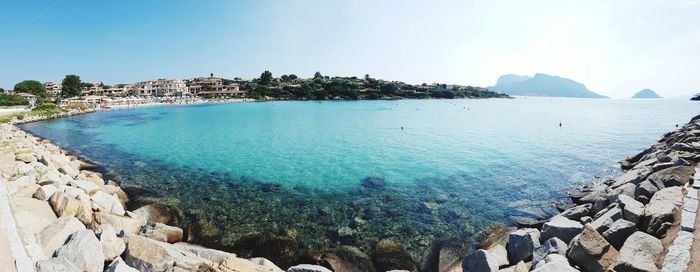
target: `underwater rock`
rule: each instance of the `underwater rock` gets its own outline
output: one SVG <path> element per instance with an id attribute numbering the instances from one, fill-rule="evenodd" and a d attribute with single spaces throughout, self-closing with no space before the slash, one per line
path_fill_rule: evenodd
<path id="1" fill-rule="evenodd" d="M 376 269 L 380 271 L 399 270 L 417 271 L 416 265 L 408 253 L 400 246 L 390 239 L 383 239 L 377 243 L 373 256 Z"/>
<path id="2" fill-rule="evenodd" d="M 445 241 L 437 241 L 433 242 L 424 255 L 420 263 L 421 271 L 439 271 L 437 272 L 449 271 L 453 268 L 457 267 L 461 267 L 462 259 L 470 250 L 468 243 L 462 241 L 450 240 Z"/>
<path id="3" fill-rule="evenodd" d="M 364 178 L 361 182 L 361 184 L 364 188 L 372 190 L 378 190 L 384 188 L 386 184 L 385 179 L 384 177 L 378 176 L 371 176 Z"/>
<path id="4" fill-rule="evenodd" d="M 322 254 L 319 257 L 319 263 L 335 271 L 352 272 L 371 272 L 375 271 L 374 267 L 369 257 L 358 249 L 351 246 L 342 246 L 338 248 Z"/>

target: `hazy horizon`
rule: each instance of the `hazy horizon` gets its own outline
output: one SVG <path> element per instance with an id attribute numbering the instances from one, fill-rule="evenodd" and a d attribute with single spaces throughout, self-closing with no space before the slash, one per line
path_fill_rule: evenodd
<path id="1" fill-rule="evenodd" d="M 359 1 L 337 2 L 303 1 L 197 1 L 133 1 L 103 2 L 60 0 L 31 0 L 0 3 L 0 33 L 4 41 L 0 56 L 0 87 L 8 89 L 21 80 L 61 81 L 66 74 L 77 74 L 87 82 L 127 83 L 160 78 L 188 78 L 213 74 L 218 76 L 252 78 L 269 69 L 275 76 L 294 73 L 301 77 L 310 77 L 317 71 L 330 76 L 362 76 L 367 73 L 376 78 L 414 83 L 444 83 L 487 87 L 494 85 L 498 77 L 505 74 L 531 75 L 541 73 L 569 78 L 585 84 L 592 91 L 615 98 L 628 98 L 638 91 L 647 88 L 669 98 L 700 92 L 696 74 L 700 63 L 700 1 L 593 1 L 570 3 L 539 1 L 441 1 L 437 4 L 418 1 Z"/>

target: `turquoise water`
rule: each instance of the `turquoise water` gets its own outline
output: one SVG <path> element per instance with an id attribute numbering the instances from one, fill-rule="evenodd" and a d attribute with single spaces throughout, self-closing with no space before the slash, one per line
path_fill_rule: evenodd
<path id="1" fill-rule="evenodd" d="M 417 256 L 432 240 L 446 237 L 469 240 L 483 227 L 495 221 L 507 223 L 510 216 L 545 217 L 552 213 L 551 201 L 564 199 L 563 191 L 591 180 L 616 174 L 616 162 L 651 145 L 665 133 L 700 113 L 700 103 L 680 100 L 616 100 L 549 98 L 519 98 L 480 100 L 424 100 L 317 102 L 281 102 L 163 106 L 102 111 L 81 116 L 23 125 L 25 129 L 103 166 L 108 175 L 128 187 L 139 188 L 145 197 L 167 199 L 215 225 L 218 230 L 217 242 L 235 248 L 237 239 L 249 232 L 294 236 L 311 250 L 350 243 L 366 251 L 380 238 L 393 238 Z M 355 231 L 353 235 L 339 237 L 336 230 L 346 226 Z"/>

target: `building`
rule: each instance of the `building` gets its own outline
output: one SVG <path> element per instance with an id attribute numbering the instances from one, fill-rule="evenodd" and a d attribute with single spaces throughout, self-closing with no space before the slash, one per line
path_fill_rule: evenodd
<path id="1" fill-rule="evenodd" d="M 103 91 L 101 84 L 95 83 L 88 86 L 81 87 L 81 95 L 102 95 Z"/>
<path id="2" fill-rule="evenodd" d="M 179 96 L 190 93 L 186 83 L 182 80 L 173 80 L 159 79 L 155 80 L 139 82 L 130 86 L 129 85 L 125 86 L 125 91 L 131 95 L 146 96 Z"/>
<path id="3" fill-rule="evenodd" d="M 205 77 L 195 78 L 190 81 L 189 89 L 190 93 L 196 95 L 202 92 L 206 92 L 212 94 L 209 92 L 221 92 L 218 94 L 224 94 L 228 91 L 228 94 L 238 94 L 240 91 L 240 87 L 238 83 L 231 83 L 225 84 L 226 79 L 215 77 L 211 77 Z"/>
<path id="4" fill-rule="evenodd" d="M 47 82 L 43 84 L 48 95 L 55 96 L 61 95 L 60 94 L 62 90 L 62 85 L 54 83 L 55 82 Z"/>

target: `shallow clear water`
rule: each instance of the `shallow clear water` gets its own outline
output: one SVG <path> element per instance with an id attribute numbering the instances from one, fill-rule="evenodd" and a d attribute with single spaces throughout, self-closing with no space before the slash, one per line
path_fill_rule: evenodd
<path id="1" fill-rule="evenodd" d="M 426 100 L 315 102 L 280 102 L 169 106 L 111 110 L 58 120 L 22 125 L 25 129 L 99 164 L 125 187 L 134 186 L 150 191 L 149 197 L 167 198 L 211 221 L 223 232 L 221 242 L 231 241 L 248 231 L 288 234 L 315 248 L 351 243 L 367 251 L 379 238 L 393 238 L 414 252 L 420 252 L 430 240 L 447 236 L 467 239 L 492 221 L 508 222 L 508 216 L 547 216 L 551 211 L 550 201 L 564 198 L 563 190 L 590 181 L 593 177 L 614 175 L 618 161 L 651 145 L 665 133 L 700 113 L 700 103 L 680 100 L 622 100 L 543 98 L 480 100 Z M 371 176 L 384 178 L 384 186 L 362 186 L 362 180 Z M 337 230 L 345 225 L 356 232 L 352 237 L 337 237 Z"/>

